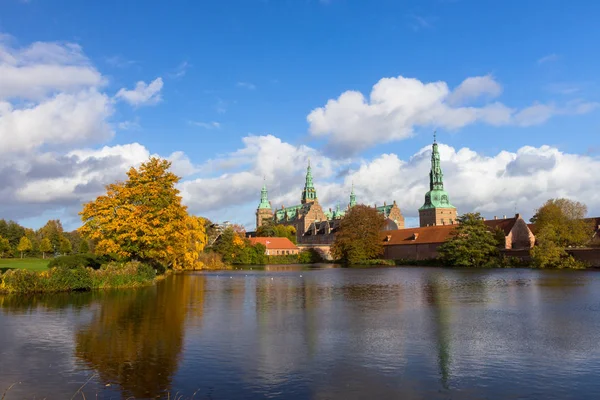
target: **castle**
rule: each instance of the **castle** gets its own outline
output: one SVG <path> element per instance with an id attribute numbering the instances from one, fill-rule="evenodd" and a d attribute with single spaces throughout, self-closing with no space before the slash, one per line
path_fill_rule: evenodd
<path id="1" fill-rule="evenodd" d="M 261 190 L 261 200 L 256 212 L 256 228 L 260 227 L 267 221 L 272 221 L 278 224 L 295 226 L 297 237 L 297 243 L 302 244 L 321 244 L 325 245 L 333 243 L 333 236 L 338 228 L 341 220 L 349 209 L 357 204 L 353 186 L 349 198 L 349 202 L 346 209 L 342 210 L 338 203 L 335 209 L 324 210 L 318 200 L 317 192 L 314 186 L 311 166 L 309 161 L 306 174 L 305 184 L 301 196 L 300 204 L 289 207 L 282 207 L 274 211 L 268 198 L 266 183 Z M 375 208 L 386 217 L 385 230 L 404 229 L 404 218 L 395 201 L 391 205 L 385 204 Z"/>

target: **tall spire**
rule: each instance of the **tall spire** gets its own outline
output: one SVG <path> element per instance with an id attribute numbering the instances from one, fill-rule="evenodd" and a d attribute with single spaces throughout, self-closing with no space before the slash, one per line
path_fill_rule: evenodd
<path id="1" fill-rule="evenodd" d="M 356 196 L 354 190 L 354 182 L 352 182 L 352 187 L 350 197 L 350 201 L 349 206 L 350 208 L 355 206 L 356 204 Z"/>
<path id="2" fill-rule="evenodd" d="M 311 167 L 310 163 L 310 159 L 308 159 L 308 164 L 305 183 L 305 186 L 302 193 L 302 204 L 310 202 L 314 202 L 317 198 L 316 191 L 314 187 Z"/>
<path id="3" fill-rule="evenodd" d="M 443 190 L 443 174 L 441 168 L 440 160 L 440 156 L 436 139 L 436 133 L 434 130 L 434 141 L 432 147 L 431 163 L 430 180 L 430 190 Z"/>
<path id="4" fill-rule="evenodd" d="M 258 207 L 260 209 L 271 209 L 271 207 L 270 203 L 268 199 L 268 194 L 266 184 L 266 179 L 265 177 L 261 193 L 261 199 L 260 203 Z"/>

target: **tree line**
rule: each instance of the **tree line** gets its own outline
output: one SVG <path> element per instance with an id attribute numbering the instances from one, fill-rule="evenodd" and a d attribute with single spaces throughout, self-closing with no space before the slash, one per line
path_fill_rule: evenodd
<path id="1" fill-rule="evenodd" d="M 64 231 L 61 221 L 57 219 L 48 221 L 44 226 L 39 229 L 35 230 L 28 228 L 22 226 L 15 221 L 0 219 L 0 257 L 40 257 L 44 258 L 58 254 L 66 255 L 67 254 L 80 253 L 85 254 L 91 252 L 91 247 L 89 241 L 83 238 L 77 230 L 69 232 Z"/>

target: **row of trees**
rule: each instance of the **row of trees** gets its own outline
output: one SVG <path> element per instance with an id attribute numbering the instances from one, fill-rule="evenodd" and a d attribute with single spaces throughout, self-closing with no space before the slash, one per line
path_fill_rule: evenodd
<path id="1" fill-rule="evenodd" d="M 47 254 L 55 254 L 88 253 L 90 250 L 90 243 L 82 238 L 78 231 L 69 232 L 65 232 L 60 221 L 61 220 L 50 220 L 41 228 L 37 230 L 26 228 L 13 221 L 7 221 L 2 219 L 0 222 L 0 257 L 22 257 L 25 255 L 45 258 Z"/>

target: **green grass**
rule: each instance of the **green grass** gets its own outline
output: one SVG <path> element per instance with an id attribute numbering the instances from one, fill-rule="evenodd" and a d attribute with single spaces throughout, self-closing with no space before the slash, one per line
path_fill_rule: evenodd
<path id="1" fill-rule="evenodd" d="M 43 271 L 47 270 L 47 266 L 50 260 L 49 259 L 33 258 L 14 258 L 12 259 L 0 259 L 0 272 L 4 273 L 9 269 L 26 269 L 32 271 Z"/>

